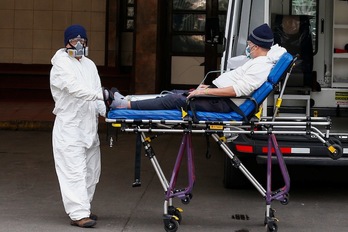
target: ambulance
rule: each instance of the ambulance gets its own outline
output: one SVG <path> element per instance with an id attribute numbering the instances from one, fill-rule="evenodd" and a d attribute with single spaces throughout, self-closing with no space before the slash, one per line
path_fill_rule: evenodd
<path id="1" fill-rule="evenodd" d="M 330 130 L 330 141 L 339 145 L 342 149 L 342 157 L 332 160 L 326 147 L 318 140 L 305 135 L 277 135 L 278 144 L 282 152 L 287 165 L 293 165 L 344 166 L 348 165 L 348 49 L 348 0 L 229 0 L 226 25 L 224 35 L 218 32 L 214 35 L 209 37 L 211 43 L 223 41 L 224 51 L 221 63 L 221 72 L 228 70 L 228 62 L 230 58 L 244 54 L 248 35 L 251 31 L 262 23 L 268 23 L 274 33 L 275 42 L 284 47 L 294 56 L 298 56 L 298 62 L 289 78 L 279 111 L 279 116 L 329 117 L 332 122 L 331 128 L 325 128 Z M 229 146 L 246 167 L 251 169 L 256 168 L 267 161 L 267 136 L 247 134 L 249 135 L 239 135 Z M 228 188 L 240 187 L 247 183 L 244 176 L 233 164 L 227 156 L 224 167 L 224 185 Z M 275 91 L 263 104 L 263 117 L 272 114 L 277 97 L 277 92 Z"/>

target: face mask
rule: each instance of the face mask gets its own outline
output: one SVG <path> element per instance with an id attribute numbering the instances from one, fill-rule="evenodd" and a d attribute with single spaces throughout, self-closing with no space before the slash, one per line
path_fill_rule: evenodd
<path id="1" fill-rule="evenodd" d="M 84 54 L 84 56 L 88 56 L 88 47 L 85 47 L 78 41 L 75 46 L 71 46 L 74 48 L 68 48 L 67 51 L 69 55 L 70 56 L 76 58 L 81 58 Z"/>
<path id="2" fill-rule="evenodd" d="M 249 45 L 248 45 L 245 50 L 245 55 L 246 53 L 247 58 L 251 59 L 252 58 L 251 55 L 251 51 L 252 47 L 251 49 Z"/>

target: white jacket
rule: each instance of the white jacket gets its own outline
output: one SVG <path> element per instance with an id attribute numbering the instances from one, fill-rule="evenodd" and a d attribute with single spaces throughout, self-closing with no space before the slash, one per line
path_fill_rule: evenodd
<path id="1" fill-rule="evenodd" d="M 53 112 L 56 116 L 55 124 L 54 135 L 60 137 L 62 143 L 66 143 L 73 144 L 77 146 L 84 146 L 89 147 L 99 145 L 99 140 L 97 137 L 97 132 L 98 114 L 105 116 L 106 111 L 102 93 L 100 78 L 95 64 L 88 57 L 83 57 L 78 60 L 67 55 L 64 48 L 57 51 L 51 61 L 53 66 L 50 75 L 50 86 L 52 95 L 55 102 L 55 107 Z"/>
<path id="2" fill-rule="evenodd" d="M 275 45 L 268 51 L 267 56 L 260 56 L 256 58 L 247 60 L 243 65 L 231 71 L 222 74 L 217 78 L 212 83 L 219 88 L 231 86 L 234 88 L 237 97 L 250 95 L 253 91 L 257 89 L 266 81 L 269 74 L 274 65 L 279 59 L 286 51 L 286 49 L 279 46 L 279 45 Z"/>

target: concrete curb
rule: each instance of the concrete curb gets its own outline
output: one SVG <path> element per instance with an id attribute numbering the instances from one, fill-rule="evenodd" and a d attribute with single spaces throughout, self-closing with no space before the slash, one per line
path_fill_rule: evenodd
<path id="1" fill-rule="evenodd" d="M 0 121 L 0 130 L 12 130 L 17 131 L 15 130 L 22 131 L 52 131 L 54 123 L 53 121 L 38 121 L 18 120 L 14 120 L 10 121 Z M 98 128 L 100 132 L 104 132 L 107 131 L 106 124 L 106 122 L 99 122 L 99 124 Z"/>
<path id="2" fill-rule="evenodd" d="M 30 131 L 36 130 L 45 131 L 52 130 L 53 126 L 53 122 L 49 121 L 34 121 L 18 120 L 14 120 L 12 121 L 0 121 L 0 130 L 32 130 Z"/>

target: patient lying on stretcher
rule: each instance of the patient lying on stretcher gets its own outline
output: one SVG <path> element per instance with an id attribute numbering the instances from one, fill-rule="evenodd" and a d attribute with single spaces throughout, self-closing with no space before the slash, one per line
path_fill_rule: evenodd
<path id="1" fill-rule="evenodd" d="M 204 95 L 209 97 L 195 99 L 195 106 L 197 111 L 220 112 L 229 112 L 233 111 L 230 103 L 231 99 L 225 97 L 232 97 L 249 96 L 252 92 L 260 87 L 266 80 L 273 66 L 286 51 L 285 49 L 277 45 L 273 46 L 273 35 L 272 31 L 266 23 L 256 28 L 255 28 L 248 38 L 246 50 L 246 55 L 249 59 L 241 66 L 231 71 L 222 74 L 214 80 L 212 85 L 207 85 L 201 84 L 196 89 L 189 91 L 179 90 L 175 90 L 161 97 L 135 101 L 127 99 L 115 89 L 108 90 L 104 89 L 104 98 L 107 108 L 115 109 L 118 108 L 124 108 L 138 110 L 161 110 L 180 109 L 186 107 L 188 98 Z M 239 99 L 243 101 L 237 102 L 234 100 L 235 104 L 239 105 L 245 100 Z"/>

